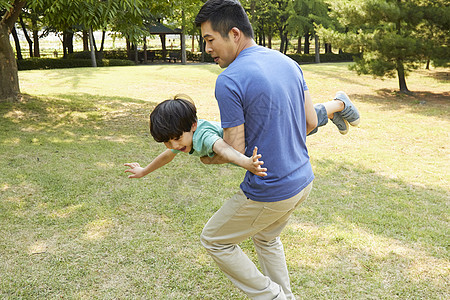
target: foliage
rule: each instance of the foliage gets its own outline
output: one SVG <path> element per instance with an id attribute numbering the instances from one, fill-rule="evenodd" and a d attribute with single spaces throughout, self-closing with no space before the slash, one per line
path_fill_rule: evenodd
<path id="1" fill-rule="evenodd" d="M 289 28 L 299 35 L 302 35 L 306 33 L 314 33 L 314 24 L 321 24 L 326 27 L 329 27 L 331 20 L 328 14 L 329 6 L 322 0 L 297 0 L 290 2 L 289 8 L 290 14 L 288 22 Z"/>
<path id="2" fill-rule="evenodd" d="M 406 82 L 402 82 L 407 72 L 417 67 L 417 63 L 425 58 L 441 58 L 448 54 L 448 35 L 450 14 L 450 6 L 443 1 L 428 1 L 416 0 L 412 1 L 394 0 L 342 0 L 329 2 L 332 8 L 331 16 L 337 19 L 348 32 L 343 33 L 330 28 L 326 29 L 322 25 L 319 31 L 330 42 L 350 52 L 363 51 L 363 57 L 357 60 L 354 69 L 361 74 L 372 74 L 376 76 L 394 76 L 396 71 L 399 78 L 400 90 L 407 91 Z M 425 38 L 423 28 L 429 28 L 428 32 L 436 30 L 436 34 Z"/>

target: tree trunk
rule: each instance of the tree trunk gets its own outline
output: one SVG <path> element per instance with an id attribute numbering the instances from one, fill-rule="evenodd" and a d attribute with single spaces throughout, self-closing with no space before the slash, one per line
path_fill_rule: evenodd
<path id="1" fill-rule="evenodd" d="M 90 49 L 91 55 L 92 67 L 97 67 L 96 56 L 95 57 L 94 41 L 92 27 L 91 29 L 90 27 L 89 32 Z"/>
<path id="2" fill-rule="evenodd" d="M 33 42 L 29 36 L 25 23 L 23 20 L 22 15 L 20 15 L 19 18 L 20 23 L 25 37 L 28 43 L 29 47 L 29 52 L 30 58 L 33 57 Z"/>
<path id="3" fill-rule="evenodd" d="M 316 33 L 314 36 L 315 42 L 315 63 L 320 63 L 320 43 L 319 38 Z"/>
<path id="4" fill-rule="evenodd" d="M 181 60 L 182 64 L 186 64 L 187 59 L 186 55 L 186 51 L 185 30 L 185 14 L 183 9 L 182 14 L 182 24 L 181 41 Z"/>
<path id="5" fill-rule="evenodd" d="M 143 40 L 143 52 L 144 50 L 143 60 L 144 64 L 147 64 L 148 62 L 147 47 L 146 37 L 144 37 Z"/>
<path id="6" fill-rule="evenodd" d="M 36 17 L 32 17 L 31 20 L 32 24 L 33 42 L 33 56 L 36 57 L 40 57 L 40 53 L 39 36 L 39 31 L 37 27 L 37 22 Z"/>
<path id="7" fill-rule="evenodd" d="M 307 33 L 304 35 L 305 39 L 304 50 L 304 54 L 310 54 L 310 35 L 311 34 Z"/>
<path id="8" fill-rule="evenodd" d="M 202 35 L 200 33 L 199 37 L 199 41 L 200 45 L 201 56 L 200 60 L 202 63 L 205 62 L 205 48 L 206 44 L 204 40 Z"/>
<path id="9" fill-rule="evenodd" d="M 428 59 L 426 65 L 426 69 L 429 70 L 430 70 L 430 59 Z"/>
<path id="10" fill-rule="evenodd" d="M 72 50 L 74 49 L 73 45 L 73 41 L 74 33 L 72 31 L 68 31 L 70 32 L 67 32 L 67 38 L 66 43 L 68 54 L 75 52 Z"/>
<path id="11" fill-rule="evenodd" d="M 280 51 L 282 54 L 284 50 L 284 48 L 285 43 L 283 31 L 280 28 L 279 33 L 279 35 L 281 40 L 279 52 Z"/>
<path id="12" fill-rule="evenodd" d="M 136 65 L 139 63 L 138 51 L 138 47 L 136 43 L 133 43 L 132 46 L 134 50 L 134 61 Z"/>
<path id="13" fill-rule="evenodd" d="M 261 34 L 262 42 L 262 46 L 265 47 L 266 47 L 266 39 L 264 30 L 260 31 L 262 32 Z"/>
<path id="14" fill-rule="evenodd" d="M 298 38 L 298 43 L 297 54 L 301 54 L 301 48 L 302 38 L 300 35 Z"/>
<path id="15" fill-rule="evenodd" d="M 36 57 L 40 57 L 40 53 L 39 38 L 39 34 L 38 30 L 33 30 L 33 56 Z"/>
<path id="16" fill-rule="evenodd" d="M 286 31 L 285 36 L 285 47 L 283 53 L 286 54 L 288 49 L 289 43 L 288 34 Z"/>
<path id="17" fill-rule="evenodd" d="M 83 51 L 89 51 L 89 35 L 87 30 L 83 30 L 82 33 L 83 49 Z"/>
<path id="18" fill-rule="evenodd" d="M 103 52 L 105 39 L 106 33 L 107 32 L 103 30 L 102 33 L 102 37 L 101 44 L 99 52 Z"/>
<path id="19" fill-rule="evenodd" d="M 397 71 L 398 75 L 400 92 L 405 93 L 410 93 L 410 92 L 407 87 L 405 76 L 405 72 L 403 62 L 401 59 L 397 59 L 396 64 Z"/>
<path id="20" fill-rule="evenodd" d="M 164 34 L 160 34 L 160 38 L 162 46 L 162 56 L 164 62 L 166 59 L 167 54 L 166 45 L 166 35 Z"/>
<path id="21" fill-rule="evenodd" d="M 26 2 L 19 0 L 15 0 L 11 9 L 4 14 L 0 21 L 0 102 L 5 101 L 18 101 L 18 96 L 20 92 L 19 85 L 17 65 L 13 49 L 11 46 L 9 36 L 10 32 L 13 28 L 16 21 L 22 10 L 22 9 Z"/>
<path id="22" fill-rule="evenodd" d="M 9 38 L 9 28 L 4 24 L 0 22 L 0 102 L 16 101 L 19 94 L 20 93 L 18 77 L 18 71 L 15 57 L 13 49 L 11 46 Z"/>
<path id="23" fill-rule="evenodd" d="M 129 60 L 132 60 L 131 49 L 131 47 L 129 39 L 126 36 L 126 44 L 127 52 L 127 56 Z"/>
<path id="24" fill-rule="evenodd" d="M 21 51 L 20 41 L 19 40 L 15 26 L 14 26 L 11 31 L 15 43 L 17 59 L 20 60 L 24 59 L 23 58 Z"/>
<path id="25" fill-rule="evenodd" d="M 62 41 L 63 49 L 63 58 L 67 58 L 67 37 L 66 32 L 63 32 L 63 37 Z"/>

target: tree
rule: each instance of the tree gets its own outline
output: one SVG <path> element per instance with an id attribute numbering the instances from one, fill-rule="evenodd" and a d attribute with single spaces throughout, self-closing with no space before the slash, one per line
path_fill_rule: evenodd
<path id="1" fill-rule="evenodd" d="M 290 30 L 294 31 L 299 37 L 305 34 L 305 44 L 309 47 L 308 40 L 311 33 L 315 39 L 315 46 L 316 62 L 320 62 L 319 49 L 319 38 L 315 31 L 314 24 L 321 24 L 327 27 L 332 23 L 328 14 L 328 5 L 322 0 L 295 0 L 290 3 L 289 9 L 290 13 L 288 21 Z M 305 50 L 305 54 L 310 52 Z"/>
<path id="2" fill-rule="evenodd" d="M 181 60 L 184 65 L 187 59 L 186 55 L 186 51 L 185 38 L 186 33 L 191 33 L 193 36 L 198 30 L 193 22 L 189 22 L 186 20 L 193 20 L 203 4 L 203 2 L 199 0 L 173 0 L 175 1 L 170 1 L 172 6 L 171 7 L 171 13 L 170 11 L 171 19 L 173 20 L 180 26 L 182 30 L 181 37 Z"/>
<path id="3" fill-rule="evenodd" d="M 159 2 L 165 2 L 162 0 L 157 1 L 143 0 L 87 0 L 83 1 L 63 0 L 0 0 L 0 101 L 14 101 L 20 92 L 18 77 L 17 66 L 13 50 L 10 43 L 9 36 L 14 25 L 18 19 L 23 7 L 28 3 L 28 8 L 41 12 L 44 16 L 44 20 L 47 24 L 55 27 L 64 32 L 73 33 L 74 27 L 78 25 L 88 29 L 100 29 L 104 28 L 115 20 L 123 12 L 136 23 L 132 23 L 132 27 L 135 28 L 142 25 L 141 11 L 144 10 L 149 3 Z M 130 35 L 135 39 L 136 35 Z"/>
<path id="4" fill-rule="evenodd" d="M 444 38 L 441 36 L 448 36 L 450 13 L 448 1 L 442 0 L 433 1 L 429 0 L 339 0 L 330 3 L 332 7 L 332 17 L 337 18 L 342 25 L 349 30 L 345 34 L 332 29 L 321 28 L 320 32 L 328 41 L 352 52 L 362 52 L 362 57 L 355 60 L 356 64 L 352 68 L 360 74 L 371 74 L 381 77 L 385 76 L 394 77 L 396 72 L 399 82 L 399 88 L 401 92 L 409 93 L 406 81 L 406 76 L 409 71 L 413 70 L 424 57 L 435 58 L 448 56 L 448 37 Z M 438 34 L 430 39 L 425 39 L 422 33 L 423 26 L 428 26 L 438 30 Z"/>
<path id="5" fill-rule="evenodd" d="M 17 0 L 0 0 L 0 17 L 1 15 L 0 24 L 0 101 L 14 101 L 17 97 L 20 91 L 19 88 L 19 84 L 16 60 L 11 46 L 9 37 L 12 29 L 20 14 L 23 6 L 25 5 L 25 1 Z"/>
<path id="6" fill-rule="evenodd" d="M 278 6 L 277 1 L 273 0 L 248 0 L 246 1 L 241 1 L 243 6 L 250 15 L 250 20 L 254 29 L 255 37 L 256 42 L 263 46 L 266 46 L 266 36 L 267 38 L 267 47 L 272 49 L 272 37 L 274 36 L 277 29 L 277 25 L 279 12 L 277 8 Z"/>

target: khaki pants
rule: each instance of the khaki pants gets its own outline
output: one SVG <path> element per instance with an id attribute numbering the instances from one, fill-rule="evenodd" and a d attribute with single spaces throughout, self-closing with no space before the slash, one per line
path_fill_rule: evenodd
<path id="1" fill-rule="evenodd" d="M 240 191 L 225 203 L 210 219 L 203 230 L 201 237 L 201 242 L 220 268 L 232 282 L 252 299 L 296 299 L 292 293 L 283 246 L 280 240 L 279 235 L 288 222 L 290 216 L 294 210 L 302 201 L 306 199 L 312 188 L 312 182 L 296 196 L 279 202 L 259 202 L 250 200 Z M 252 236 L 262 273 L 258 269 L 237 244 L 238 244 Z"/>

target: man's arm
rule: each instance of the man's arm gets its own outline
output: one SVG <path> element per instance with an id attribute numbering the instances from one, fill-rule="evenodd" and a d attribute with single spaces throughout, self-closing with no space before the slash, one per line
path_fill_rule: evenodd
<path id="1" fill-rule="evenodd" d="M 228 128 L 224 128 L 223 141 L 237 151 L 230 154 L 224 157 L 220 154 L 216 152 L 214 148 L 213 149 L 216 154 L 214 157 L 202 157 L 201 161 L 206 164 L 219 164 L 230 163 L 231 154 L 236 160 L 241 156 L 238 154 L 243 154 L 245 151 L 245 130 L 244 123 L 240 125 L 235 127 Z"/>
<path id="2" fill-rule="evenodd" d="M 317 127 L 318 120 L 316 111 L 315 111 L 311 96 L 308 89 L 304 91 L 305 99 L 305 113 L 307 129 L 307 134 L 309 133 Z"/>

